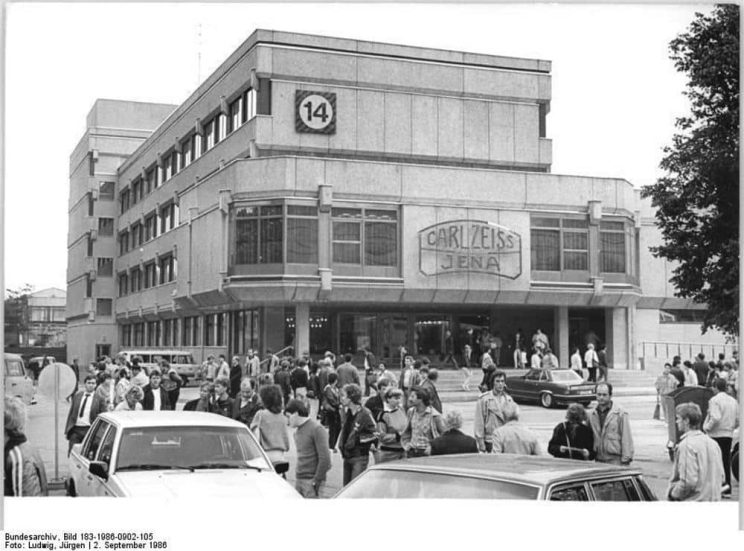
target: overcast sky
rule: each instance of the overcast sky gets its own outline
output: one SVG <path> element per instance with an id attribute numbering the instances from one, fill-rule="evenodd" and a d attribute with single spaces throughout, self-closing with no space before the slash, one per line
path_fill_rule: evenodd
<path id="1" fill-rule="evenodd" d="M 625 178 L 638 187 L 658 178 L 662 147 L 670 142 L 675 118 L 687 112 L 684 76 L 676 73 L 668 56 L 668 43 L 692 21 L 695 11 L 709 12 L 712 5 L 429 5 L 239 4 L 235 5 L 67 4 L 9 4 L 7 14 L 6 58 L 5 241 L 5 288 L 15 288 L 30 282 L 37 290 L 52 286 L 66 289 L 69 156 L 85 130 L 85 117 L 97 98 L 181 104 L 207 76 L 257 28 L 272 29 L 501 55 L 552 60 L 552 100 L 546 135 L 553 140 L 553 173 Z"/>

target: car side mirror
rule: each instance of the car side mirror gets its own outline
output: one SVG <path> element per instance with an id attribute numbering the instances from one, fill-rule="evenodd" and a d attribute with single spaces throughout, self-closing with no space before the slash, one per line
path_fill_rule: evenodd
<path id="1" fill-rule="evenodd" d="M 272 463 L 274 469 L 277 474 L 283 474 L 289 471 L 289 462 L 285 461 L 276 461 Z"/>
<path id="2" fill-rule="evenodd" d="M 92 461 L 89 467 L 90 473 L 104 480 L 108 480 L 108 466 L 106 463 L 99 461 Z"/>

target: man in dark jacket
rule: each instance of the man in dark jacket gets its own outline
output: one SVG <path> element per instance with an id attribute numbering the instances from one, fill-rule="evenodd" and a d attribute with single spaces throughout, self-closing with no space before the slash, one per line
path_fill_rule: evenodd
<path id="1" fill-rule="evenodd" d="M 153 369 L 149 375 L 150 383 L 143 388 L 144 397 L 143 398 L 143 410 L 169 410 L 170 406 L 168 394 L 161 385 L 161 376 L 160 371 Z"/>
<path id="2" fill-rule="evenodd" d="M 708 364 L 705 360 L 705 356 L 702 352 L 697 355 L 696 360 L 693 365 L 693 369 L 696 374 L 698 382 L 698 386 L 705 386 L 708 379 L 708 375 L 710 370 L 710 366 Z"/>
<path id="3" fill-rule="evenodd" d="M 447 431 L 440 436 L 434 439 L 431 443 L 431 455 L 440 455 L 466 453 L 478 453 L 477 443 L 475 439 L 461 432 L 462 422 L 462 416 L 460 412 L 455 410 L 450 410 L 445 416 L 444 420 Z"/>
<path id="4" fill-rule="evenodd" d="M 377 438 L 376 432 L 377 426 L 369 410 L 361 405 L 362 391 L 358 384 L 347 384 L 342 388 L 340 396 L 341 404 L 345 411 L 344 420 L 339 441 L 339 446 L 343 459 L 343 485 L 345 486 L 352 480 L 366 469 L 368 465 L 370 448 Z"/>
<path id="5" fill-rule="evenodd" d="M 282 360 L 279 368 L 274 374 L 274 384 L 279 385 L 282 391 L 284 404 L 288 404 L 292 390 L 290 379 L 289 362 L 286 360 Z"/>
<path id="6" fill-rule="evenodd" d="M 387 378 L 381 378 L 377 383 L 377 394 L 367 400 L 363 405 L 372 413 L 373 419 L 378 420 L 379 416 L 384 411 L 384 402 L 383 398 L 386 391 L 393 382 Z"/>
<path id="7" fill-rule="evenodd" d="M 231 363 L 229 375 L 230 386 L 229 395 L 231 398 L 235 398 L 240 391 L 240 384 L 243 372 L 243 368 L 241 365 L 239 356 L 234 356 Z"/>
<path id="8" fill-rule="evenodd" d="M 75 393 L 71 401 L 71 405 L 66 422 L 65 429 L 65 435 L 69 442 L 68 456 L 74 444 L 82 442 L 88 431 L 91 425 L 92 407 L 95 389 L 96 389 L 96 378 L 93 374 L 85 377 L 83 389 Z"/>
<path id="9" fill-rule="evenodd" d="M 419 385 L 428 391 L 430 398 L 431 406 L 441 413 L 443 413 L 442 408 L 442 404 L 435 384 L 438 379 L 438 372 L 436 368 L 428 368 L 422 367 L 419 372 L 422 379 Z"/>
<path id="10" fill-rule="evenodd" d="M 303 359 L 299 359 L 295 368 L 290 371 L 290 384 L 294 397 L 295 398 L 303 401 L 307 401 L 307 391 L 309 384 L 309 377 L 307 369 L 307 360 Z"/>

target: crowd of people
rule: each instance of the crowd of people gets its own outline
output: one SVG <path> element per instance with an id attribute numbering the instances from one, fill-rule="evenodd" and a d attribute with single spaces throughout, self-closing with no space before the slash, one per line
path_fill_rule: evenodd
<path id="1" fill-rule="evenodd" d="M 199 397 L 184 404 L 183 410 L 208 412 L 238 420 L 252 430 L 271 461 L 284 461 L 290 448 L 290 428 L 294 429 L 296 452 L 295 487 L 304 497 L 322 497 L 334 454 L 341 455 L 344 486 L 365 470 L 371 458 L 377 463 L 409 457 L 461 453 L 543 454 L 536 434 L 520 420 L 520 409 L 506 390 L 506 374 L 497 368 L 485 370 L 480 395 L 475 403 L 473 436 L 462 433 L 462 412 L 455 410 L 444 411 L 437 387 L 438 372 L 425 357 L 403 356 L 401 368 L 393 370 L 380 363 L 374 369 L 366 360 L 362 378 L 349 353 L 339 358 L 329 351 L 321 360 L 268 353 L 263 361 L 254 350 L 243 358 L 208 357 L 198 372 Z M 737 362 L 724 362 L 723 368 L 709 367 L 721 376 L 713 377 L 706 370 L 704 379 L 718 391 L 704 420 L 697 405 L 685 403 L 666 415 L 675 415 L 681 438 L 668 499 L 714 499 L 723 482 L 730 484 L 730 469 L 725 452 L 726 442 L 730 451 L 730 427 L 738 421 L 731 391 L 738 392 L 738 382 L 729 375 L 738 371 Z M 71 403 L 65 429 L 70 448 L 83 440 L 94 419 L 103 412 L 115 410 L 175 410 L 184 380 L 164 361 L 147 371 L 136 357 L 131 360 L 102 358 L 83 376 L 83 387 L 68 398 Z M 634 451 L 629 414 L 612 399 L 613 386 L 605 380 L 596 385 L 597 406 L 589 411 L 579 404 L 571 404 L 550 438 L 546 452 L 553 457 L 627 465 L 633 461 Z M 22 423 L 13 421 L 16 399 L 6 399 L 6 495 L 20 495 L 24 483 L 8 489 L 8 468 L 33 475 L 34 456 L 23 449 Z M 660 393 L 672 388 L 671 377 L 680 384 L 700 380 L 685 374 L 685 362 L 674 362 L 656 382 Z M 690 470 L 689 454 L 706 453 L 710 457 L 703 472 Z M 543 358 L 551 352 L 546 341 L 539 351 Z M 9 454 L 8 441 L 20 452 Z M 682 380 L 673 372 L 681 364 Z"/>

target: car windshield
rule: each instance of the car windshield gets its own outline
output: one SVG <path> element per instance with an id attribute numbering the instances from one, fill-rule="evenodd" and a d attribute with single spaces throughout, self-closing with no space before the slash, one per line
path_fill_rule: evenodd
<path id="1" fill-rule="evenodd" d="M 233 427 L 188 426 L 180 427 L 169 427 L 152 427 L 124 429 L 119 447 L 116 470 L 126 470 L 194 468 L 198 469 L 221 468 L 247 468 L 254 467 L 271 470 L 257 444 L 250 436 L 247 428 Z"/>
<path id="2" fill-rule="evenodd" d="M 341 498 L 414 498 L 435 499 L 444 498 L 451 499 L 509 499 L 536 500 L 539 488 L 518 483 L 433 473 L 374 469 L 368 471 L 362 475 L 336 497 Z"/>
<path id="3" fill-rule="evenodd" d="M 561 370 L 559 371 L 555 370 L 551 372 L 552 379 L 554 382 L 569 383 L 580 383 L 584 381 L 577 373 L 572 370 L 565 369 L 567 370 Z"/>

